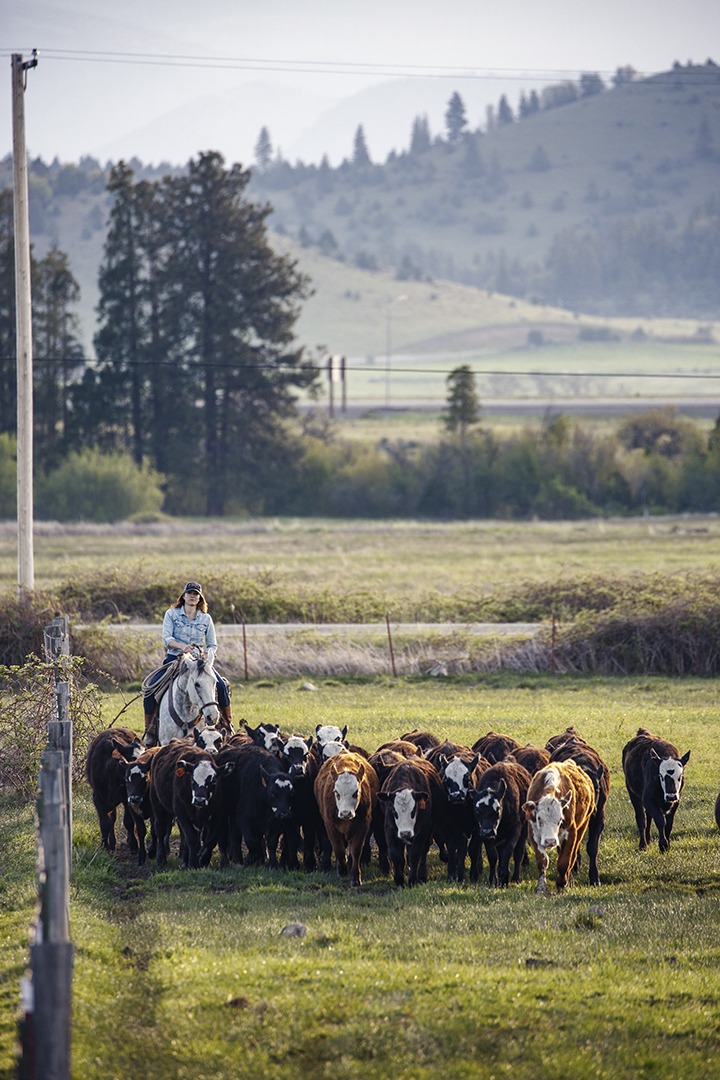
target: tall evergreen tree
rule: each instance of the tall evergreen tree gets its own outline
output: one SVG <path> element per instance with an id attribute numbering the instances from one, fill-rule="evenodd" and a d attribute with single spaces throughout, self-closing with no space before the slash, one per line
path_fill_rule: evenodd
<path id="1" fill-rule="evenodd" d="M 270 166 L 272 162 L 273 150 L 269 132 L 267 127 L 263 126 L 260 131 L 255 146 L 255 160 L 257 168 L 261 172 L 265 172 Z"/>
<path id="2" fill-rule="evenodd" d="M 271 207 L 250 203 L 244 196 L 251 175 L 236 164 L 226 170 L 221 154 L 209 151 L 190 161 L 186 175 L 165 180 L 166 238 L 171 257 L 165 262 L 166 323 L 175 329 L 169 352 L 176 362 L 175 399 L 185 437 L 187 470 L 199 469 L 205 489 L 205 512 L 210 515 L 222 514 L 230 496 L 246 498 L 255 492 L 270 464 L 284 448 L 282 422 L 294 412 L 293 389 L 311 385 L 316 378 L 313 367 L 293 341 L 293 327 L 299 313 L 298 302 L 309 294 L 309 282 L 290 258 L 278 256 L 269 246 L 265 223 Z"/>
<path id="3" fill-rule="evenodd" d="M 414 117 L 411 133 L 411 138 L 409 150 L 411 154 L 419 154 L 423 153 L 429 149 L 431 145 L 431 138 L 428 118 L 426 114 Z"/>
<path id="4" fill-rule="evenodd" d="M 366 167 L 372 164 L 365 137 L 363 126 L 359 125 L 355 132 L 353 148 L 352 164 L 357 167 Z"/>
<path id="5" fill-rule="evenodd" d="M 451 371 L 446 380 L 448 392 L 446 409 L 443 417 L 446 430 L 452 433 L 459 433 L 462 439 L 470 427 L 479 421 L 479 402 L 476 390 L 475 376 L 469 365 L 461 365 Z"/>
<path id="6" fill-rule="evenodd" d="M 459 93 L 456 90 L 450 97 L 445 114 L 445 120 L 447 136 L 449 142 L 454 143 L 460 141 L 467 126 L 467 120 L 465 106 Z"/>
<path id="7" fill-rule="evenodd" d="M 66 437 L 72 390 L 83 366 L 84 354 L 79 335 L 77 315 L 72 310 L 80 298 L 80 288 L 69 267 L 68 256 L 53 245 L 44 258 L 36 262 L 32 282 L 33 302 L 34 406 L 37 457 L 47 462 L 57 455 L 59 446 L 67 447 Z"/>

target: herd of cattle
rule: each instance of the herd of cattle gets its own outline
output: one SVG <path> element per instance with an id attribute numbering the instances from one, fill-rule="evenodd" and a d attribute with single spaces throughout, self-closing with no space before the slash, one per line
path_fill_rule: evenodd
<path id="1" fill-rule="evenodd" d="M 410 731 L 371 752 L 347 742 L 347 728 L 319 724 L 313 736 L 285 735 L 274 724 L 248 725 L 228 738 L 213 728 L 146 750 L 132 729 L 121 727 L 100 731 L 89 747 L 85 768 L 99 820 L 103 846 L 114 851 L 116 811 L 122 805 L 128 844 L 142 865 L 148 856 L 165 865 L 174 821 L 180 832 L 180 866 L 191 868 L 207 866 L 216 847 L 222 864 L 266 864 L 296 869 L 316 870 L 330 871 L 334 854 L 337 874 L 360 886 L 362 865 L 370 861 L 374 838 L 380 869 L 399 885 L 412 885 L 427 881 L 427 855 L 435 841 L 450 880 L 463 882 L 469 858 L 469 880 L 478 882 L 483 870 L 483 847 L 488 859 L 490 885 L 506 886 L 519 881 L 529 839 L 539 870 L 538 892 L 546 892 L 549 855 L 557 851 L 557 889 L 562 891 L 579 865 L 581 843 L 586 840 L 590 884 L 599 884 L 598 854 L 610 784 L 609 768 L 597 752 L 571 726 L 541 747 L 521 744 L 511 736 L 489 732 L 470 747 L 442 740 L 431 732 Z M 656 826 L 661 852 L 668 849 L 690 751 L 681 756 L 675 746 L 642 728 L 623 748 L 622 764 L 627 790 L 635 812 L 641 849 L 648 847 L 652 822 Z M 720 828 L 720 795 L 715 814 Z"/>

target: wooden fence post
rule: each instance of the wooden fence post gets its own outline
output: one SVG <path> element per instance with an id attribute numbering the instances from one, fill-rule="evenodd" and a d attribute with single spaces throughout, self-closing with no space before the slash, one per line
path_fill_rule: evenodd
<path id="1" fill-rule="evenodd" d="M 25 1014 L 22 1026 L 23 1036 L 21 1075 L 29 1080 L 70 1080 L 73 947 L 69 940 L 69 865 L 64 762 L 62 751 L 47 750 L 42 753 L 37 806 L 39 910 L 34 926 L 34 943 L 30 946 L 32 981 L 24 986 Z"/>

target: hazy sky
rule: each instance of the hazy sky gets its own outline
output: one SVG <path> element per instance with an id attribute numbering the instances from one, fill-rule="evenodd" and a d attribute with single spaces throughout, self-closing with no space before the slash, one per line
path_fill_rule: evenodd
<path id="1" fill-rule="evenodd" d="M 437 89 L 438 102 L 445 102 L 456 87 L 479 103 L 484 91 L 493 102 L 501 84 L 514 104 L 520 91 L 591 71 L 608 76 L 627 63 L 643 74 L 667 70 L 675 62 L 720 60 L 720 0 L 467 0 L 354 0 L 157 0 L 45 0 L 0 0 L 0 47 L 7 73 L 0 81 L 0 155 L 11 151 L 10 54 L 39 49 L 39 66 L 29 74 L 25 100 L 28 152 L 71 162 L 88 153 L 103 160 L 136 154 L 146 161 L 185 161 L 190 154 L 211 148 L 249 164 L 259 127 L 268 125 L 276 147 L 292 152 L 310 145 L 301 138 L 329 108 L 369 87 L 412 80 Z M 374 118 L 368 113 L 365 130 L 372 151 Z M 397 149 L 407 145 L 409 129 L 397 132 Z"/>

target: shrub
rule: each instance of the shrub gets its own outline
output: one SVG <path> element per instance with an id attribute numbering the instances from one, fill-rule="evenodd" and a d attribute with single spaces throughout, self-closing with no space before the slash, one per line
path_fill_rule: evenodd
<path id="1" fill-rule="evenodd" d="M 52 621 L 60 605 L 57 598 L 48 593 L 34 592 L 19 604 L 16 594 L 5 593 L 0 595 L 0 665 L 22 665 L 29 654 L 42 654 L 44 645 L 43 636 L 44 627 Z"/>
<path id="2" fill-rule="evenodd" d="M 36 511 L 39 518 L 63 521 L 80 520 L 98 522 L 116 522 L 136 513 L 160 510 L 163 500 L 161 475 L 149 466 L 137 467 L 129 454 L 106 454 L 91 449 L 72 453 L 50 472 L 39 478 L 36 491 Z"/>

